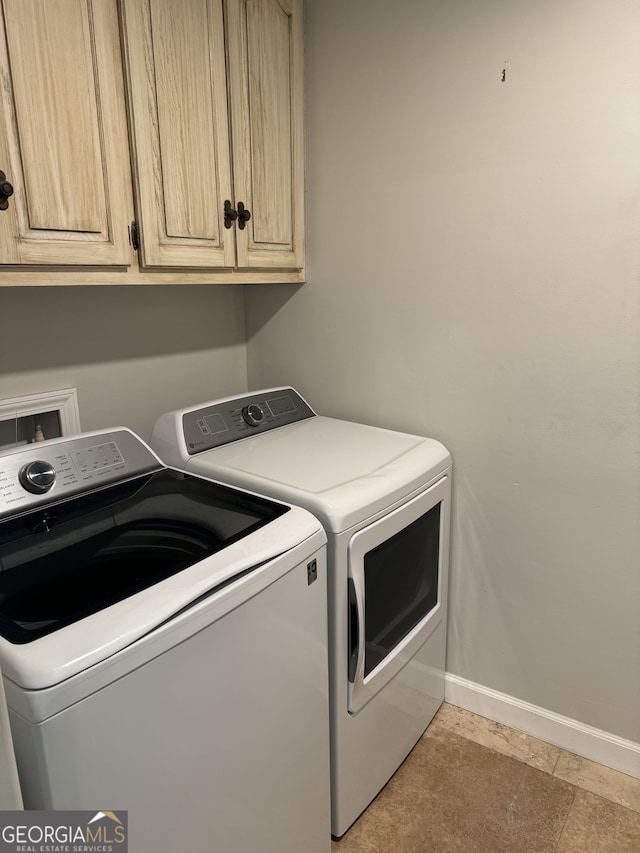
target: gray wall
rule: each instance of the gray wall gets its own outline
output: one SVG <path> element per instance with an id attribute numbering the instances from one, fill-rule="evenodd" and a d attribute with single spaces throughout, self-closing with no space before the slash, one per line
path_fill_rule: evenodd
<path id="1" fill-rule="evenodd" d="M 161 412 L 220 396 L 240 392 L 247 388 L 243 288 L 231 286 L 151 286 L 147 287 L 45 287 L 0 289 L 0 399 L 76 386 L 82 430 L 90 430 L 125 424 L 148 440 L 156 418 Z"/>
<path id="2" fill-rule="evenodd" d="M 349 0 L 306 0 L 306 35 L 309 276 L 307 285 L 248 289 L 247 299 L 249 387 L 292 382 L 324 413 L 435 436 L 451 447 L 456 467 L 448 670 L 462 677 L 631 740 L 640 741 L 640 425 L 638 368 L 640 364 L 640 51 L 640 5 L 634 0 Z"/>

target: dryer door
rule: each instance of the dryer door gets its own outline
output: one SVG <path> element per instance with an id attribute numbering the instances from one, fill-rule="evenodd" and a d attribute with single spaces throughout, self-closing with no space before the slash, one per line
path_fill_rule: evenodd
<path id="1" fill-rule="evenodd" d="M 447 475 L 425 491 L 354 535 L 349 543 L 349 712 L 356 713 L 403 668 L 440 623 L 444 615 L 448 559 L 450 480 Z"/>

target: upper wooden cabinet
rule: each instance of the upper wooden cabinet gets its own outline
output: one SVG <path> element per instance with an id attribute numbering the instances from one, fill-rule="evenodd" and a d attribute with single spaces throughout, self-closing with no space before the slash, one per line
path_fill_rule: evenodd
<path id="1" fill-rule="evenodd" d="M 222 1 L 218 0 L 124 0 L 122 7 L 131 108 L 143 262 L 146 266 L 231 267 L 235 265 L 234 231 L 223 226 L 224 199 L 232 198 Z"/>
<path id="2" fill-rule="evenodd" d="M 123 25 L 130 90 L 135 167 L 141 224 L 143 261 L 147 266 L 229 267 L 283 269 L 304 266 L 303 38 L 300 0 L 189 0 L 186 4 L 170 0 L 123 0 Z M 225 201 L 232 218 L 225 215 Z"/>
<path id="3" fill-rule="evenodd" d="M 303 26 L 300 0 L 227 0 L 229 84 L 233 169 L 235 199 L 251 211 L 251 218 L 237 234 L 237 253 L 239 267 L 302 267 L 304 257 L 304 138 L 303 115 Z"/>
<path id="4" fill-rule="evenodd" d="M 0 264 L 54 266 L 101 268 L 100 281 L 137 282 L 304 280 L 304 168 L 302 0 L 91 0 L 0 0 L 4 14 L 0 36 L 0 166 L 15 189 L 7 210 L 0 210 Z M 140 257 L 130 246 L 129 227 L 134 218 L 139 225 Z"/>
<path id="5" fill-rule="evenodd" d="M 15 190 L 7 209 L 0 211 L 0 263 L 7 264 L 121 265 L 132 262 L 127 232 L 133 211 L 126 116 L 116 6 L 103 0 L 2 0 L 4 31 L 0 36 L 0 72 L 2 79 L 0 110 L 0 167 Z"/>

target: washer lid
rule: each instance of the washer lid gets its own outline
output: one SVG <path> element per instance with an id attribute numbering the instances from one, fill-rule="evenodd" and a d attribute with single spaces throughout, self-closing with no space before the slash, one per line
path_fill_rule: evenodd
<path id="1" fill-rule="evenodd" d="M 329 531 L 338 533 L 384 509 L 441 475 L 452 464 L 448 450 L 436 440 L 326 417 L 315 417 L 193 456 L 186 463 L 187 470 L 199 472 L 216 479 L 268 494 L 302 506 L 314 513 Z"/>
<path id="2" fill-rule="evenodd" d="M 52 686 L 116 654 L 204 596 L 210 595 L 314 538 L 322 530 L 318 521 L 306 512 L 168 468 L 154 472 L 0 521 L 0 659 L 5 677 L 30 690 Z M 252 596 L 250 583 L 244 586 Z"/>

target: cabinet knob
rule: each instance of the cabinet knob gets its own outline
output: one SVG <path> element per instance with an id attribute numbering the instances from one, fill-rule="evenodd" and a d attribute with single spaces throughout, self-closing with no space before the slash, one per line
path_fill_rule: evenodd
<path id="1" fill-rule="evenodd" d="M 240 230 L 244 230 L 247 221 L 249 221 L 251 217 L 251 214 L 249 210 L 245 208 L 244 204 L 242 202 L 238 202 L 238 208 L 237 212 L 238 222 L 238 226 Z"/>
<path id="2" fill-rule="evenodd" d="M 230 229 L 233 223 L 238 217 L 238 213 L 232 206 L 230 200 L 225 200 L 224 205 L 224 224 L 225 228 Z"/>
<path id="3" fill-rule="evenodd" d="M 13 194 L 14 190 L 12 184 L 7 180 L 4 172 L 0 170 L 0 210 L 6 210 L 8 207 L 8 200 Z"/>
<path id="4" fill-rule="evenodd" d="M 230 200 L 225 200 L 224 205 L 224 225 L 229 230 L 232 226 L 233 222 L 237 220 L 239 229 L 244 230 L 247 221 L 249 221 L 251 217 L 251 212 L 244 206 L 243 202 L 238 202 L 237 210 L 233 208 Z"/>

